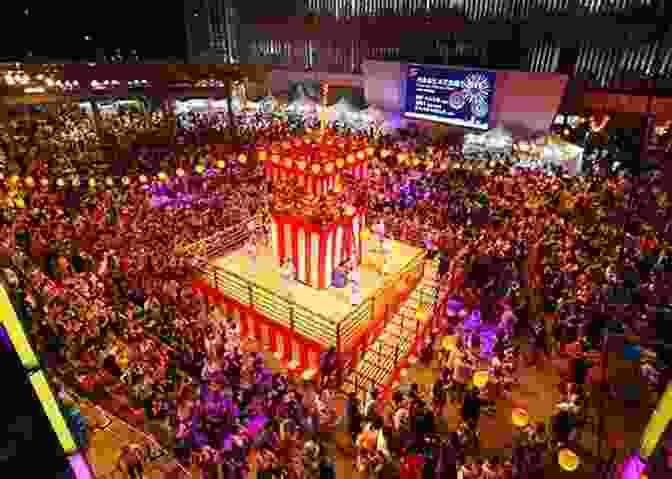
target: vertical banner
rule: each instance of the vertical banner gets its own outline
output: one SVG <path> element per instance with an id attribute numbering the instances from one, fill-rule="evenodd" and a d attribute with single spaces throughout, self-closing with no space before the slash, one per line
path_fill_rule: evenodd
<path id="1" fill-rule="evenodd" d="M 336 229 L 335 236 L 335 248 L 334 246 L 335 254 L 335 260 L 334 262 L 335 266 L 340 266 L 343 261 L 343 242 L 344 230 L 342 225 L 338 225 Z"/>
<path id="2" fill-rule="evenodd" d="M 292 246 L 291 252 L 296 273 L 298 278 L 299 271 L 301 259 L 298 252 L 298 233 L 302 228 L 298 225 L 294 224 L 291 229 L 292 231 L 291 244 L 291 248 Z"/>
<path id="3" fill-rule="evenodd" d="M 359 250 L 360 242 L 360 230 L 359 219 L 358 215 L 353 217 L 352 238 L 352 249 L 351 256 L 356 258 L 357 263 L 359 264 L 361 259 L 360 256 L 360 248 Z"/>
<path id="4" fill-rule="evenodd" d="M 272 253 L 274 258 L 278 263 L 278 267 L 281 260 L 280 255 L 280 238 L 278 224 L 276 218 L 271 218 L 271 241 Z"/>
<path id="5" fill-rule="evenodd" d="M 283 238 L 284 252 L 283 259 L 285 260 L 291 258 L 293 263 L 295 261 L 292 257 L 292 226 L 288 223 L 284 223 L 283 228 Z M 297 264 L 294 264 L 295 269 Z"/>
<path id="6" fill-rule="evenodd" d="M 298 249 L 299 263 L 297 266 L 298 279 L 303 282 L 308 283 L 309 281 L 307 277 L 307 270 L 306 239 L 306 234 L 304 228 L 299 228 L 298 235 Z"/>
<path id="7" fill-rule="evenodd" d="M 319 265 L 320 243 L 320 237 L 319 233 L 310 232 L 311 254 L 311 285 L 314 287 L 319 287 L 319 273 L 320 269 Z"/>

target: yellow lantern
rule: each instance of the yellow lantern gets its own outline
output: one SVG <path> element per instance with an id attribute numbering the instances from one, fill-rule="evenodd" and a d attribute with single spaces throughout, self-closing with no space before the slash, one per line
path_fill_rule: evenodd
<path id="1" fill-rule="evenodd" d="M 226 168 L 225 167 L 225 161 L 223 160 L 218 160 L 216 164 L 217 168 L 222 169 Z"/>
<path id="2" fill-rule="evenodd" d="M 455 350 L 457 346 L 457 337 L 456 335 L 453 335 L 449 336 L 445 336 L 442 340 L 442 348 L 445 350 L 450 352 Z"/>
<path id="3" fill-rule="evenodd" d="M 25 178 L 24 182 L 28 188 L 32 188 L 34 185 L 34 179 L 30 176 L 29 176 Z"/>
<path id="4" fill-rule="evenodd" d="M 245 154 L 241 154 L 238 156 L 238 160 L 241 164 L 245 164 L 247 161 L 247 155 Z"/>
<path id="5" fill-rule="evenodd" d="M 408 160 L 408 154 L 404 153 L 399 153 L 397 156 L 397 161 L 398 159 L 399 164 L 403 164 L 407 162 Z"/>
<path id="6" fill-rule="evenodd" d="M 15 175 L 12 175 L 9 179 L 9 183 L 12 185 L 16 185 L 19 181 L 20 180 L 19 176 Z"/>
<path id="7" fill-rule="evenodd" d="M 375 449 L 377 442 L 377 436 L 375 432 L 371 431 L 360 433 L 357 439 L 357 446 L 362 449 Z"/>
<path id="8" fill-rule="evenodd" d="M 297 162 L 297 165 L 298 169 L 303 170 L 301 171 L 305 170 L 306 166 L 307 166 L 307 162 L 306 161 L 302 159 Z"/>
<path id="9" fill-rule="evenodd" d="M 364 151 L 361 151 L 357 152 L 356 156 L 358 160 L 364 160 L 365 158 L 365 153 Z"/>
<path id="10" fill-rule="evenodd" d="M 336 161 L 336 165 L 338 169 L 342 169 L 344 167 L 345 161 L 343 158 L 338 158 Z"/>
<path id="11" fill-rule="evenodd" d="M 577 470 L 580 464 L 580 460 L 578 456 L 572 451 L 568 449 L 564 448 L 559 451 L 558 456 L 558 462 L 562 469 L 566 471 L 572 472 Z"/>
<path id="12" fill-rule="evenodd" d="M 163 172 L 159 172 L 158 174 L 158 178 L 160 181 L 164 181 L 167 179 L 167 175 Z M 196 167 L 196 171 L 198 172 L 200 166 L 201 169 L 203 167 L 199 165 L 199 166 Z"/>
<path id="13" fill-rule="evenodd" d="M 425 307 L 419 304 L 416 310 L 416 319 L 421 322 L 426 318 L 426 312 L 427 314 Z"/>
<path id="14" fill-rule="evenodd" d="M 370 231 L 366 228 L 360 233 L 360 236 L 361 240 L 366 241 L 368 241 L 370 237 Z"/>
<path id="15" fill-rule="evenodd" d="M 271 157 L 271 161 L 275 164 L 279 164 L 280 162 L 280 156 L 277 154 L 273 154 Z"/>
<path id="16" fill-rule="evenodd" d="M 521 408 L 514 408 L 512 412 L 512 421 L 515 426 L 520 428 L 525 427 L 529 424 L 529 413 L 525 409 Z"/>
<path id="17" fill-rule="evenodd" d="M 96 182 L 95 178 L 89 178 L 88 183 L 91 188 L 93 188 L 96 186 Z M 146 180 L 146 177 L 144 182 L 143 180 L 143 177 L 140 177 L 141 184 L 142 182 L 143 184 Z"/>
<path id="18" fill-rule="evenodd" d="M 346 159 L 348 164 L 353 164 L 355 161 L 355 155 L 351 154 L 349 154 Z"/>
<path id="19" fill-rule="evenodd" d="M 349 205 L 345 207 L 345 214 L 348 216 L 352 216 L 354 215 L 356 211 L 354 207 Z"/>
<path id="20" fill-rule="evenodd" d="M 292 166 L 292 162 L 291 158 L 286 158 L 284 161 L 284 166 L 287 168 L 291 168 Z"/>
<path id="21" fill-rule="evenodd" d="M 258 158 L 260 162 L 263 162 L 267 160 L 267 152 L 264 150 L 259 150 L 258 153 Z"/>
<path id="22" fill-rule="evenodd" d="M 413 166 L 416 167 L 420 165 L 421 161 L 419 158 L 415 157 L 414 156 L 413 162 Z"/>
<path id="23" fill-rule="evenodd" d="M 205 170 L 205 169 L 203 165 L 198 165 L 195 167 L 195 171 L 199 174 L 202 174 Z"/>
<path id="24" fill-rule="evenodd" d="M 366 148 L 366 154 L 369 156 L 373 156 L 374 152 L 375 154 L 375 150 L 374 148 L 369 146 L 369 147 Z"/>
<path id="25" fill-rule="evenodd" d="M 325 165 L 325 169 L 326 173 L 331 174 L 334 170 L 334 164 L 332 163 L 328 163 Z"/>
<path id="26" fill-rule="evenodd" d="M 484 370 L 482 371 L 478 371 L 474 373 L 473 378 L 473 383 L 476 387 L 480 389 L 486 386 L 489 380 L 489 372 Z"/>
<path id="27" fill-rule="evenodd" d="M 311 168 L 311 170 L 313 173 L 314 174 L 320 174 L 321 170 L 321 168 L 319 164 L 313 164 Z"/>

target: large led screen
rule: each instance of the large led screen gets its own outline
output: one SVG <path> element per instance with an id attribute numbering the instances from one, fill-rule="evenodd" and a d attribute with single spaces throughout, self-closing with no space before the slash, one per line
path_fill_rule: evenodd
<path id="1" fill-rule="evenodd" d="M 496 76 L 494 72 L 478 70 L 463 70 L 444 67 L 421 65 L 409 65 L 406 86 L 406 100 L 405 117 L 428 120 L 481 130 L 488 130 Z"/>

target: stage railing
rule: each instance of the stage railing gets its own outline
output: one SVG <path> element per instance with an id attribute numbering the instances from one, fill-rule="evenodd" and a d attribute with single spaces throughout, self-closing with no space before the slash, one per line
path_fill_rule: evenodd
<path id="1" fill-rule="evenodd" d="M 326 348 L 336 340 L 336 322 L 324 316 L 298 304 L 291 299 L 250 281 L 234 273 L 211 264 L 204 268 L 199 268 L 200 272 L 205 276 L 211 288 L 216 289 L 243 306 L 252 308 L 272 320 L 307 338 L 311 338 L 320 343 Z"/>
<path id="2" fill-rule="evenodd" d="M 345 376 L 355 369 L 362 355 L 380 335 L 390 321 L 422 279 L 424 275 L 424 251 L 414 256 L 400 271 L 385 281 L 383 288 L 367 298 L 336 325 L 336 341 L 337 351 L 341 360 L 341 373 Z M 400 299 L 391 306 L 387 296 L 391 288 L 405 283 L 404 278 L 410 273 L 417 273 L 403 291 L 399 291 Z"/>
<path id="3" fill-rule="evenodd" d="M 186 245 L 182 244 L 176 245 L 175 250 L 176 255 L 181 256 L 198 256 L 210 258 L 219 256 L 223 256 L 241 246 L 250 236 L 250 224 L 254 225 L 255 231 L 261 228 L 261 217 L 259 214 L 239 220 L 235 225 L 218 232 L 210 236 Z"/>

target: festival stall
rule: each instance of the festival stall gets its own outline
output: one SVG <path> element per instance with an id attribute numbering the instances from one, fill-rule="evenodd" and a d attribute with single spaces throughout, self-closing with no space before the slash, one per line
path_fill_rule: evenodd
<path id="1" fill-rule="evenodd" d="M 513 145 L 513 149 L 514 167 L 536 169 L 544 171 L 548 173 L 557 173 L 575 175 L 581 171 L 583 148 L 570 143 L 558 136 L 554 135 L 547 135 L 549 136 L 538 137 L 534 139 L 521 141 Z"/>
<path id="2" fill-rule="evenodd" d="M 498 153 L 511 154 L 513 145 L 513 140 L 511 132 L 502 128 L 496 128 L 481 134 L 465 134 L 464 139 L 463 152 L 465 156 L 481 153 Z"/>

